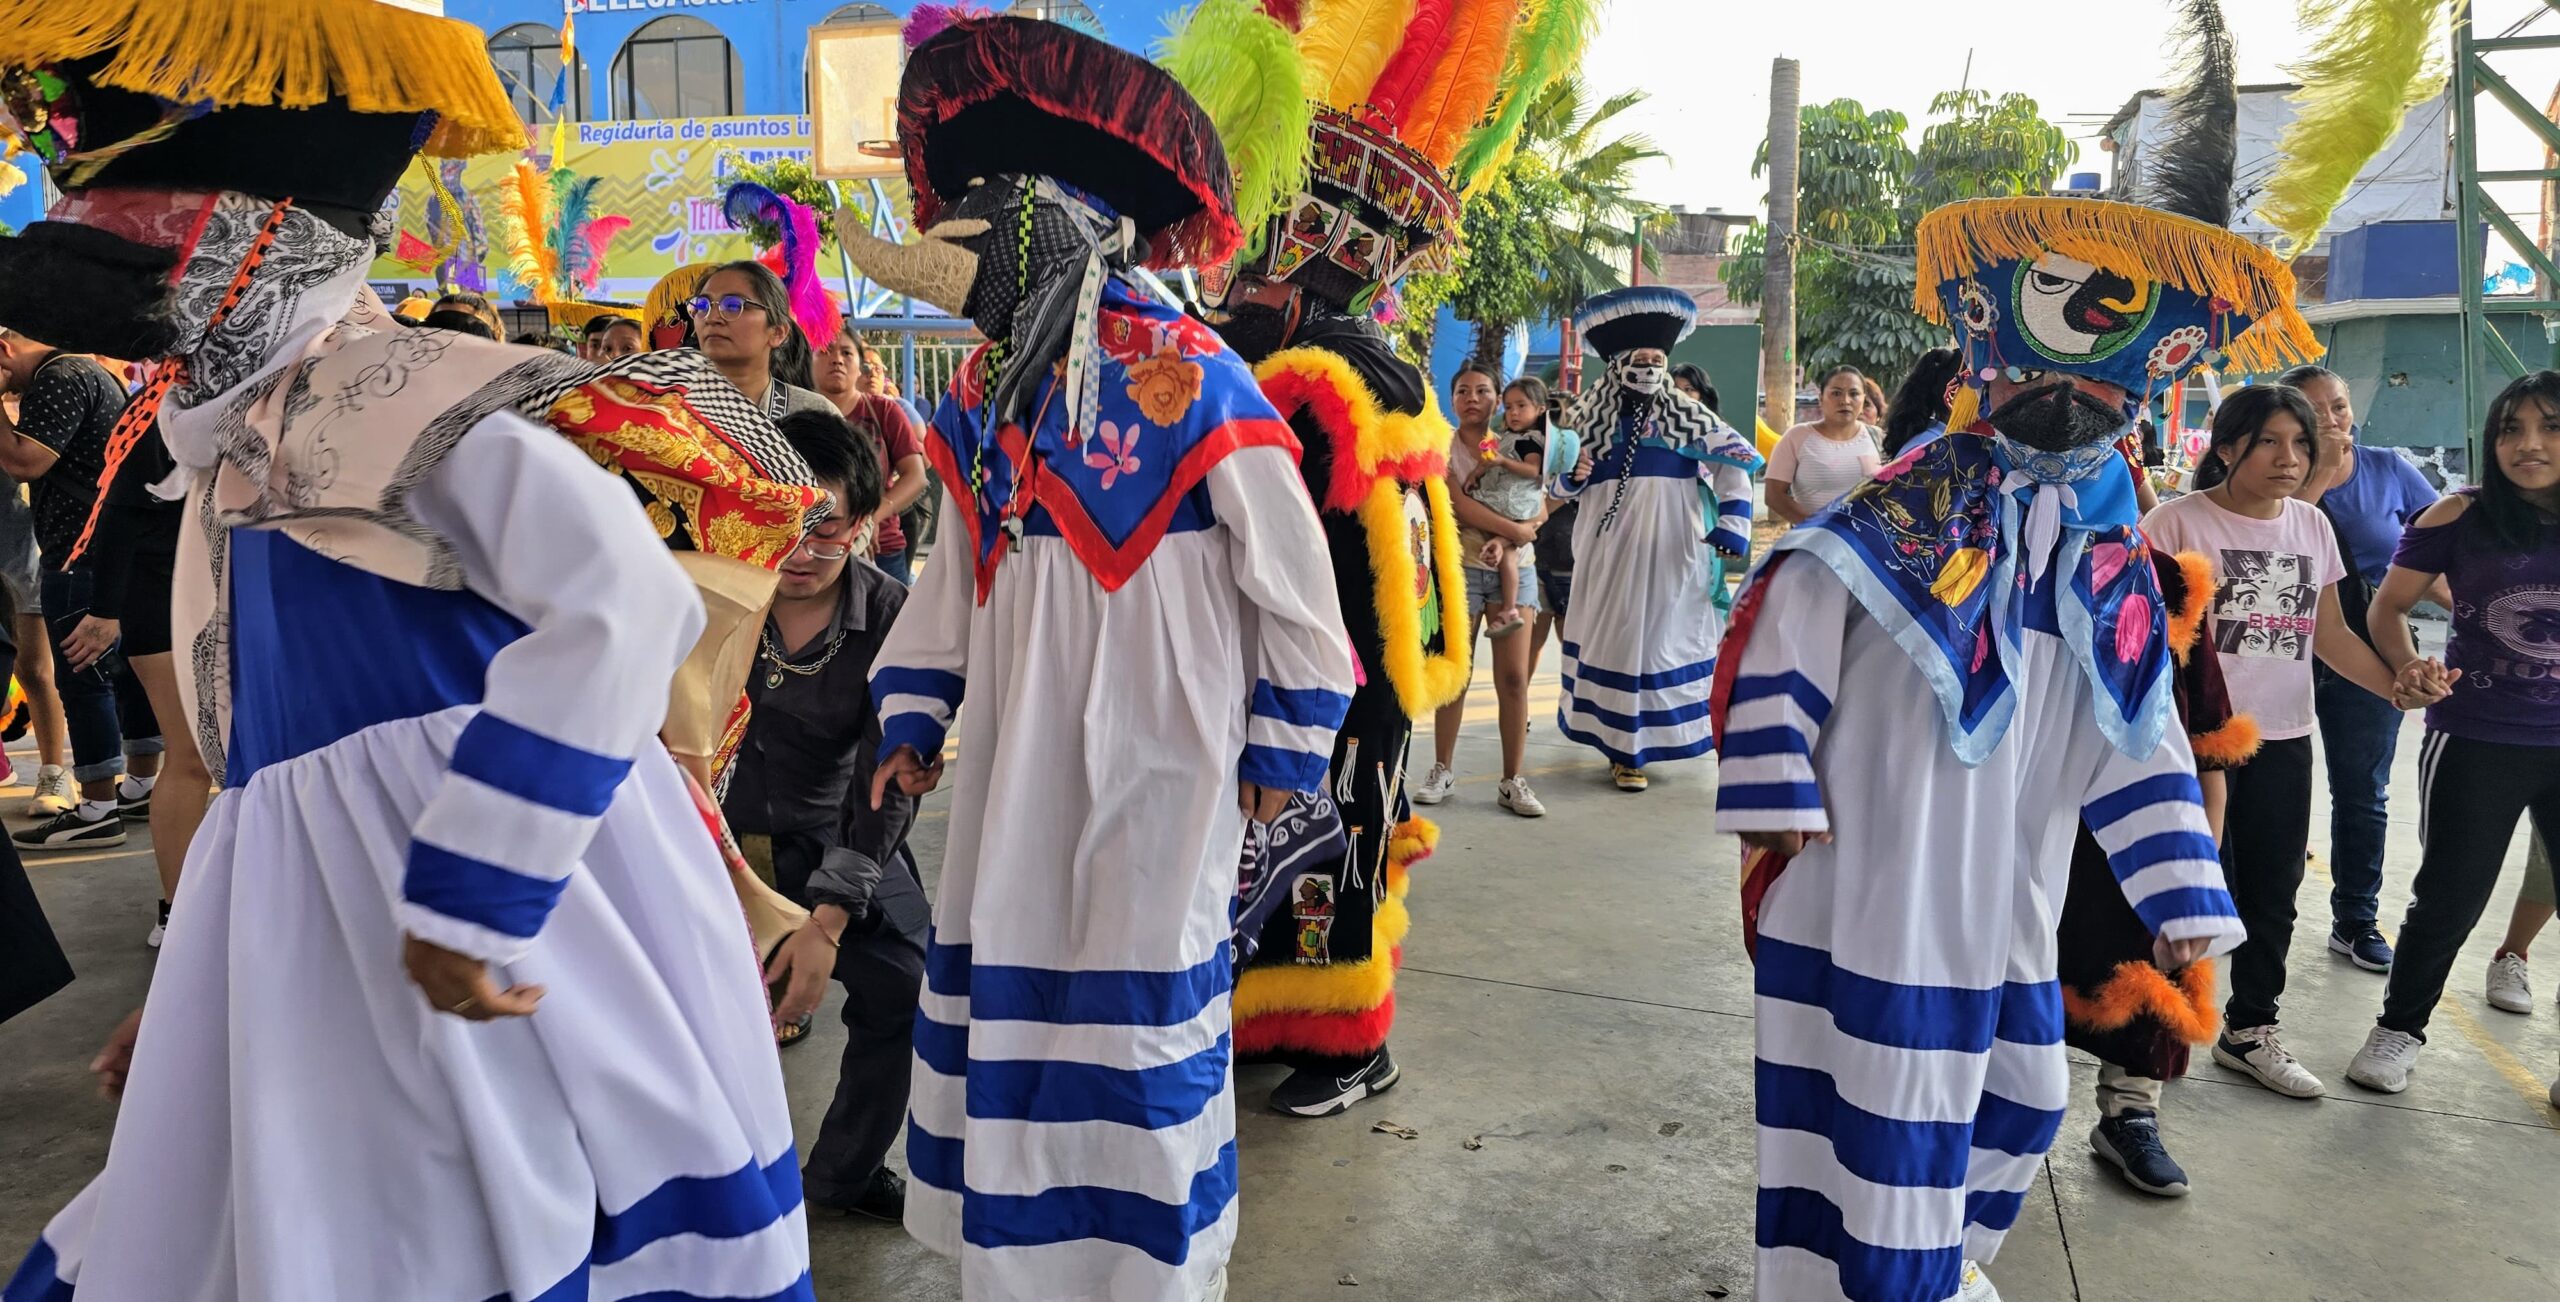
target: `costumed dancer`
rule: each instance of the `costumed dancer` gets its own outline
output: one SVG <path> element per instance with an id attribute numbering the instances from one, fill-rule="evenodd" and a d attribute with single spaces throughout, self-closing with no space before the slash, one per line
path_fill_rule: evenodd
<path id="1" fill-rule="evenodd" d="M 2084 821 L 2073 846 L 2067 895 L 2058 930 L 2057 967 L 2065 1013 L 2065 1043 L 2099 1058 L 2095 1099 L 2101 1116 L 2090 1136 L 2091 1148 L 2132 1186 L 2146 1193 L 2172 1198 L 2189 1193 L 2188 1175 L 2168 1153 L 2158 1122 L 2164 1083 L 2185 1076 L 2194 1045 L 2212 1040 L 2218 1022 L 2214 962 L 2202 959 L 2177 970 L 2164 970 L 2156 961 L 2153 930 L 2127 900 L 2104 846 Z M 2154 548 L 2149 553 L 2161 589 L 2172 668 L 2172 697 L 2194 755 L 2206 818 L 2219 838 L 2226 770 L 2248 761 L 2260 738 L 2254 719 L 2235 710 L 2222 678 L 2219 657 L 2202 640 L 2216 579 L 2211 563 L 2196 553 L 2169 554 Z"/>
<path id="2" fill-rule="evenodd" d="M 471 27 L 377 0 L 341 4 L 317 27 L 299 5 L 233 4 L 217 25 L 186 3 L 133 0 L 77 13 L 21 4 L 0 18 L 0 55 L 14 115 L 39 138 L 65 196 L 46 220 L 0 246 L 0 323 L 73 349 L 171 360 L 127 421 L 134 436 L 154 409 L 193 486 L 175 593 L 182 690 L 221 793 L 197 836 L 148 1007 L 111 1042 L 105 1076 L 125 1094 L 105 1171 L 51 1223 L 4 1293 L 8 1301 L 362 1297 L 397 1302 L 574 1294 L 811 1298 L 791 1127 L 756 970 L 694 797 L 658 735 L 674 678 L 706 626 L 701 602 L 646 511 L 555 430 L 582 409 L 627 444 L 671 428 L 752 430 L 754 413 L 700 364 L 605 375 L 563 356 L 397 326 L 366 288 L 372 217 L 415 152 L 456 157 L 521 147 L 522 129 Z M 794 541 L 814 492 L 771 477 L 805 467 L 720 436 L 698 527 L 750 557 Z"/>
<path id="3" fill-rule="evenodd" d="M 1555 496 L 1581 499 L 1574 541 L 1579 616 L 1562 640 L 1563 692 L 1557 719 L 1561 733 L 1606 755 L 1620 791 L 1645 791 L 1649 764 L 1704 756 L 1713 746 L 1707 708 L 1727 594 L 1723 558 L 1748 559 L 1754 507 L 1749 478 L 1763 463 L 1751 441 L 1670 383 L 1669 350 L 1695 329 L 1696 302 L 1680 290 L 1646 285 L 1603 294 L 1587 302 L 1574 317 L 1588 345 L 1608 361 L 1605 374 L 1573 400 L 1563 422 L 1580 433 L 1588 461 L 1550 485 Z"/>
<path id="4" fill-rule="evenodd" d="M 1445 470 L 1451 431 L 1424 374 L 1397 356 L 1373 309 L 1413 269 L 1446 269 L 1459 237 L 1461 158 L 1485 159 L 1508 118 L 1486 115 L 1496 95 L 1534 94 L 1544 73 L 1515 58 L 1541 39 L 1580 48 L 1590 6 L 1563 2 L 1544 27 L 1515 25 L 1517 4 L 1483 0 L 1433 6 L 1442 22 L 1416 23 L 1413 0 L 1311 6 L 1298 32 L 1247 0 L 1207 0 L 1158 56 L 1220 124 L 1253 240 L 1242 260 L 1207 276 L 1208 313 L 1304 445 L 1299 470 L 1322 515 L 1335 584 L 1363 676 L 1328 764 L 1328 796 L 1348 830 L 1349 854 L 1266 889 L 1286 897 L 1238 947 L 1252 956 L 1238 977 L 1234 1006 L 1236 1050 L 1294 1067 L 1269 1100 L 1276 1110 L 1304 1116 L 1334 1115 L 1396 1083 L 1400 1072 L 1386 1045 L 1395 1016 L 1394 980 L 1407 930 L 1408 869 L 1437 843 L 1437 827 L 1409 813 L 1406 765 L 1414 718 L 1463 694 L 1469 676 L 1466 589 Z M 1384 63 L 1343 59 L 1352 48 L 1369 49 Z"/>
<path id="5" fill-rule="evenodd" d="M 1297 474 L 1298 442 L 1215 332 L 1156 298 L 1146 267 L 1224 264 L 1238 245 L 1226 159 L 1211 123 L 1178 84 L 1144 60 L 1056 23 L 923 10 L 899 96 L 900 137 L 923 243 L 884 249 L 841 214 L 838 228 L 873 279 L 968 315 L 991 341 L 962 365 L 925 442 L 959 531 L 922 577 L 876 662 L 885 756 L 874 786 L 920 795 L 942 777 L 945 741 L 959 716 L 953 804 L 916 1033 L 906 1225 L 925 1245 L 959 1259 L 964 1297 L 1180 1302 L 1220 1296 L 1237 1222 L 1228 950 L 1246 820 L 1277 817 L 1290 793 L 1318 790 L 1355 682 L 1347 637 L 1318 519 Z"/>
<path id="6" fill-rule="evenodd" d="M 1996 1297 L 1975 1265 L 1995 1255 L 2062 1120 L 2068 1091 L 2056 934 L 2077 825 L 2086 822 L 2167 973 L 2241 941 L 2185 730 L 2171 727 L 2175 691 L 2165 595 L 2136 528 L 2132 475 L 2113 444 L 2148 400 L 2209 357 L 2264 374 L 2318 353 L 2286 266 L 2252 242 L 2188 213 L 2227 214 L 2231 172 L 2228 43 L 2211 0 L 2189 7 L 2201 70 L 2172 120 L 2222 125 L 2172 134 L 2153 159 L 2151 206 L 2056 197 L 1969 201 L 1932 212 L 1918 227 L 1920 311 L 1955 326 L 1969 379 L 1942 437 L 1784 538 L 1746 586 L 1718 675 L 1719 827 L 1745 834 L 1744 916 L 1756 943 L 1760 1296 L 1919 1302 Z M 1909 702 L 1935 699 L 1938 744 L 1914 751 Z"/>

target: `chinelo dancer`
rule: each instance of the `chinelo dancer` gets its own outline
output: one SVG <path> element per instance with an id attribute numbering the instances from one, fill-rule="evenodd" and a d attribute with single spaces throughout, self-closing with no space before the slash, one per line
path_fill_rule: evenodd
<path id="1" fill-rule="evenodd" d="M 1587 302 L 1575 317 L 1589 345 L 1607 359 L 1607 372 L 1575 399 L 1564 420 L 1584 438 L 1585 462 L 1550 486 L 1557 496 L 1581 500 L 1574 542 L 1579 616 L 1562 642 L 1564 689 L 1557 720 L 1563 734 L 1606 755 L 1619 790 L 1643 792 L 1651 763 L 1699 757 L 1711 749 L 1707 699 L 1723 627 L 1724 558 L 1748 559 L 1753 510 L 1749 476 L 1763 465 L 1750 440 L 1670 384 L 1668 351 L 1695 329 L 1696 304 L 1679 289 L 1649 286 L 1609 292 Z"/>
<path id="2" fill-rule="evenodd" d="M 951 828 L 926 959 L 908 1139 L 910 1233 L 959 1262 L 963 1295 L 973 1300 L 1179 1302 L 1219 1297 L 1237 1224 L 1229 949 L 1246 822 L 1278 818 L 1292 794 L 1318 791 L 1355 683 L 1350 649 L 1319 520 L 1296 471 L 1301 450 L 1242 362 L 1211 329 L 1161 300 L 1149 266 L 1222 265 L 1239 245 L 1226 158 L 1212 124 L 1176 82 L 1147 62 L 1056 23 L 927 9 L 917 15 L 899 101 L 900 138 L 924 242 L 887 248 L 840 215 L 839 231 L 873 278 L 970 316 L 991 341 L 961 367 L 926 439 L 956 530 L 920 580 L 874 664 L 885 751 L 875 789 L 921 794 L 940 780 L 957 715 Z"/>
<path id="3" fill-rule="evenodd" d="M 1363 676 L 1329 760 L 1327 790 L 1350 836 L 1350 853 L 1269 889 L 1288 893 L 1245 944 L 1255 956 L 1239 974 L 1234 1004 L 1237 1052 L 1286 1062 L 1296 1070 L 1270 1097 L 1275 1110 L 1313 1117 L 1338 1113 L 1400 1079 L 1386 1043 L 1396 1015 L 1394 974 L 1408 926 L 1408 869 L 1437 843 L 1437 828 L 1409 812 L 1407 763 L 1414 718 L 1462 695 L 1470 672 L 1469 612 L 1446 468 L 1452 433 L 1423 374 L 1397 356 L 1372 310 L 1412 270 L 1446 268 L 1459 236 L 1460 194 L 1512 122 L 1491 105 L 1532 95 L 1588 41 L 1593 5 L 1563 0 L 1521 25 L 1516 2 L 1361 0 L 1308 7 L 1302 30 L 1246 0 L 1207 0 L 1158 57 L 1204 104 L 1239 164 L 1238 199 L 1257 235 L 1242 260 L 1209 276 L 1207 315 L 1256 375 L 1303 445 L 1300 472 L 1321 513 L 1336 587 Z M 1366 49 L 1384 62 L 1345 57 Z"/>
<path id="4" fill-rule="evenodd" d="M 643 503 L 556 430 L 619 409 L 609 442 L 678 426 L 724 429 L 726 531 L 744 563 L 796 538 L 815 493 L 774 479 L 807 473 L 796 457 L 757 457 L 754 412 L 700 366 L 603 373 L 566 357 L 396 326 L 366 288 L 372 214 L 417 151 L 452 157 L 521 147 L 522 129 L 473 29 L 382 0 L 347 0 L 314 25 L 306 5 L 242 1 L 215 16 L 181 0 L 0 7 L 0 56 L 12 105 L 65 194 L 46 220 L 0 246 L 0 323 L 65 348 L 170 360 L 128 421 L 158 409 L 172 456 L 193 477 L 174 598 L 182 692 L 222 792 L 197 835 L 148 1006 L 111 1041 L 102 1072 L 124 1099 L 104 1172 L 53 1220 L 4 1292 L 9 1301 L 362 1297 L 397 1302 L 576 1296 L 812 1297 L 790 1125 L 760 985 L 714 845 L 660 732 L 673 680 L 706 626 L 703 603 Z"/>
<path id="5" fill-rule="evenodd" d="M 2175 698 L 2166 598 L 2136 523 L 2132 476 L 2114 445 L 2146 399 L 2214 353 L 2263 374 L 2318 352 L 2283 263 L 2227 229 L 2232 164 L 2230 44 L 2212 0 L 2188 0 L 2184 24 L 2195 62 L 2142 204 L 2059 198 L 1975 200 L 1934 211 L 1918 228 L 1921 312 L 1955 327 L 1969 378 L 1943 437 L 1904 457 L 1831 510 L 1789 533 L 1746 585 L 1718 672 L 1719 825 L 1746 837 L 1745 935 L 1756 936 L 1759 1286 L 1763 1298 L 1937 1302 L 1998 1296 L 1977 1265 L 1996 1254 L 2062 1121 L 2069 1087 L 2055 936 L 2076 833 L 2085 821 L 2165 974 L 2241 941 Z M 1912 701 L 1935 701 L 1934 737 L 1915 750 Z"/>

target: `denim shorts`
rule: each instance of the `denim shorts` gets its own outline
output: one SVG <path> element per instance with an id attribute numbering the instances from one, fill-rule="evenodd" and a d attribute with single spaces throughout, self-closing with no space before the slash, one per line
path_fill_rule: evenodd
<path id="1" fill-rule="evenodd" d="M 1466 566 L 1465 570 L 1470 612 L 1479 616 L 1499 604 L 1500 571 L 1494 569 Z M 1519 572 L 1518 600 L 1527 612 L 1535 612 L 1539 607 L 1538 577 L 1533 566 L 1523 566 Z"/>

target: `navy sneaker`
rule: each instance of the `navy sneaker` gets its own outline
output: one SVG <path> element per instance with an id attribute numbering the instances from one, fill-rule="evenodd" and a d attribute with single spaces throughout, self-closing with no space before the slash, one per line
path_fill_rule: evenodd
<path id="1" fill-rule="evenodd" d="M 2372 922 L 2353 927 L 2334 927 L 2328 944 L 2331 950 L 2347 957 L 2357 966 L 2376 973 L 2388 973 L 2393 965 L 2394 951 Z"/>
<path id="2" fill-rule="evenodd" d="M 2160 1136 L 2156 1114 L 2146 1111 L 2132 1111 L 2116 1118 L 2102 1118 L 2091 1134 L 2090 1144 L 2097 1157 L 2116 1167 L 2128 1185 L 2146 1193 L 2164 1197 L 2184 1197 L 2190 1192 L 2186 1173 L 2168 1154 Z"/>

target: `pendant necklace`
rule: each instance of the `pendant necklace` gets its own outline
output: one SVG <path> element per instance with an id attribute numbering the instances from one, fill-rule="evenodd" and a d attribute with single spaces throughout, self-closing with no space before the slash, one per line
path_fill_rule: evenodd
<path id="1" fill-rule="evenodd" d="M 770 665 L 764 682 L 768 689 L 778 689 L 784 684 L 786 674 L 808 677 L 819 673 L 832 661 L 845 644 L 847 633 L 840 632 L 830 642 L 824 654 L 816 662 L 804 666 L 791 663 L 784 658 L 772 639 L 770 627 L 761 634 L 760 656 Z"/>

